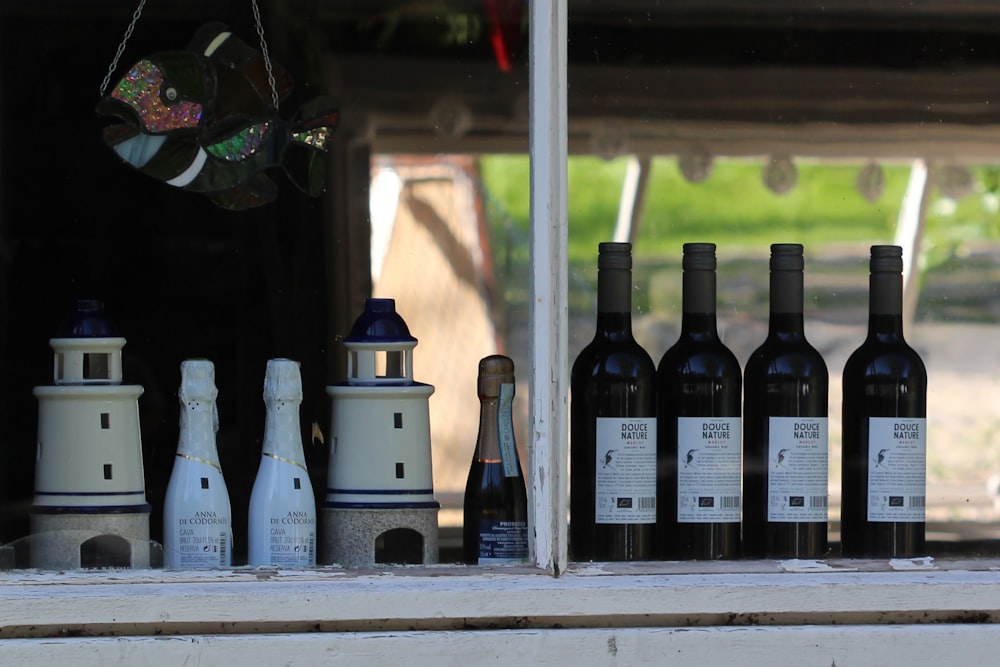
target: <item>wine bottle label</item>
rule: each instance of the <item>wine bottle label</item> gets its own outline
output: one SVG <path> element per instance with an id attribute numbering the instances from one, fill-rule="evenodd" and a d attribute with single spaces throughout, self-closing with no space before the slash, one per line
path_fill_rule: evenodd
<path id="1" fill-rule="evenodd" d="M 509 383 L 501 383 L 498 407 L 498 426 L 499 446 L 504 477 L 520 477 L 520 468 L 517 460 L 515 439 L 512 424 L 512 405 L 515 386 Z"/>
<path id="2" fill-rule="evenodd" d="M 269 545 L 270 563 L 277 566 L 315 566 L 316 520 L 311 512 L 290 510 L 283 515 L 270 517 Z"/>
<path id="3" fill-rule="evenodd" d="M 681 523 L 715 523 L 740 521 L 741 494 L 741 419 L 737 417 L 705 418 L 699 417 L 680 417 L 677 424 L 678 460 L 677 464 L 678 476 L 677 521 Z"/>
<path id="4" fill-rule="evenodd" d="M 768 503 L 767 520 L 773 522 L 827 522 L 828 488 L 828 423 L 826 417 L 769 417 L 768 468 Z"/>
<path id="5" fill-rule="evenodd" d="M 871 417 L 869 421 L 868 500 L 867 521 L 878 522 L 925 522 L 926 474 L 926 418 Z"/>
<path id="6" fill-rule="evenodd" d="M 194 516 L 179 519 L 178 524 L 174 529 L 176 533 L 175 547 L 169 559 L 169 567 L 190 568 L 224 567 L 231 565 L 229 543 L 231 542 L 230 529 L 226 518 L 216 516 L 215 512 L 196 512 Z"/>
<path id="7" fill-rule="evenodd" d="M 521 562 L 528 557 L 527 521 L 479 520 L 479 547 L 478 564 L 482 565 Z"/>
<path id="8" fill-rule="evenodd" d="M 651 524 L 656 522 L 656 421 L 655 417 L 643 418 L 607 418 L 597 417 L 596 433 L 595 519 L 598 524 Z"/>

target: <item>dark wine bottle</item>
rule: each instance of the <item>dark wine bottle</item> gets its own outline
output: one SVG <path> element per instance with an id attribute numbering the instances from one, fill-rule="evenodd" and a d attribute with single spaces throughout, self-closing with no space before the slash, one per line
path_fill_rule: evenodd
<path id="1" fill-rule="evenodd" d="M 738 360 L 719 338 L 716 317 L 716 246 L 709 243 L 688 243 L 683 246 L 683 280 L 681 333 L 679 339 L 662 357 L 657 370 L 658 463 L 656 557 L 668 559 L 713 559 L 738 557 L 740 545 L 741 471 L 741 369 Z"/>
<path id="2" fill-rule="evenodd" d="M 517 453 L 512 420 L 512 401 L 515 393 L 513 360 L 505 356 L 491 355 L 479 361 L 478 392 L 481 407 L 479 429 L 475 452 L 466 485 L 463 513 L 463 559 L 465 563 L 481 565 L 524 561 L 528 556 L 527 502 L 525 482 Z"/>
<path id="3" fill-rule="evenodd" d="M 927 374 L 920 356 L 904 341 L 902 309 L 902 249 L 897 246 L 873 246 L 871 250 L 870 273 L 869 321 L 867 339 L 847 360 L 843 375 L 843 457 L 841 541 L 843 556 L 872 558 L 911 557 L 925 554 L 926 445 L 926 406 Z"/>
<path id="4" fill-rule="evenodd" d="M 742 551 L 744 556 L 755 558 L 819 558 L 827 554 L 828 456 L 828 371 L 822 357 L 805 339 L 803 320 L 803 253 L 800 244 L 776 244 L 771 246 L 769 331 L 765 342 L 751 354 L 744 371 L 744 466 Z"/>
<path id="5" fill-rule="evenodd" d="M 656 469 L 655 364 L 633 337 L 631 326 L 632 259 L 630 243 L 601 243 L 599 247 L 597 321 L 595 338 L 578 354 L 571 371 L 571 444 L 570 549 L 575 560 L 625 561 L 653 558 L 653 535 L 656 518 Z"/>

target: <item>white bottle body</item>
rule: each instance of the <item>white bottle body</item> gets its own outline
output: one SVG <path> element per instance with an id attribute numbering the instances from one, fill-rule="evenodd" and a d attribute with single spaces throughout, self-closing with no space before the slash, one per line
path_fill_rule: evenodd
<path id="1" fill-rule="evenodd" d="M 230 567 L 232 562 L 232 536 L 230 499 L 221 470 L 202 462 L 178 456 L 175 461 L 165 499 L 163 524 L 164 538 L 164 568 L 197 568 Z"/>
<path id="2" fill-rule="evenodd" d="M 178 450 L 165 497 L 163 521 L 164 547 L 164 566 L 168 568 L 198 568 L 229 567 L 232 561 L 232 539 L 231 506 L 216 447 L 218 423 L 213 363 L 205 360 L 185 360 L 181 366 L 181 384 L 179 392 L 181 407 Z"/>
<path id="3" fill-rule="evenodd" d="M 264 454 L 262 458 L 250 499 L 248 541 L 248 564 L 252 566 L 309 567 L 316 565 L 316 530 L 317 526 L 314 494 L 306 470 L 299 466 Z"/>
<path id="4" fill-rule="evenodd" d="M 302 390 L 298 363 L 287 359 L 277 359 L 268 361 L 263 397 L 267 409 L 262 457 L 251 495 L 248 515 L 248 564 L 252 566 L 309 567 L 316 565 L 317 514 L 314 494 L 305 463 L 299 417 Z"/>

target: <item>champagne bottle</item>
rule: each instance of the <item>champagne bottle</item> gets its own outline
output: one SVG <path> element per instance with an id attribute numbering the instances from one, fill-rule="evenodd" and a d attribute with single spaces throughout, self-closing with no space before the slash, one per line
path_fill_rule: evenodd
<path id="1" fill-rule="evenodd" d="M 904 341 L 902 309 L 902 249 L 897 246 L 872 246 L 871 251 L 868 335 L 863 344 L 849 356 L 843 372 L 843 444 L 842 513 L 841 534 L 843 554 L 848 557 L 911 557 L 923 555 L 925 547 L 926 449 L 926 406 L 927 374 L 920 356 Z"/>
<path id="2" fill-rule="evenodd" d="M 828 372 L 822 357 L 805 339 L 803 323 L 803 256 L 800 244 L 776 244 L 771 246 L 769 331 L 766 340 L 748 359 L 744 373 L 744 503 L 742 541 L 743 556 L 759 558 L 820 558 L 827 553 L 828 451 Z"/>
<path id="3" fill-rule="evenodd" d="M 654 557 L 652 541 L 656 518 L 656 409 L 655 398 L 656 368 L 650 357 L 633 338 L 631 327 L 631 245 L 627 243 L 600 243 L 598 269 L 597 324 L 595 337 L 578 355 L 571 370 L 571 497 L 570 546 L 575 560 L 642 560 Z"/>
<path id="4" fill-rule="evenodd" d="M 657 370 L 658 462 L 657 498 L 659 505 L 656 533 L 657 557 L 670 559 L 713 559 L 738 557 L 740 544 L 741 455 L 741 369 L 738 360 L 719 338 L 716 317 L 716 267 L 715 244 L 689 243 L 683 246 L 682 318 L 680 338 L 662 357 Z"/>
<path id="5" fill-rule="evenodd" d="M 165 496 L 163 526 L 164 536 L 164 566 L 168 568 L 202 568 L 230 566 L 232 545 L 231 506 L 216 446 L 216 433 L 218 429 L 217 394 L 213 362 L 206 360 L 186 360 L 181 364 L 180 405 L 180 431 L 177 453 Z"/>
<path id="6" fill-rule="evenodd" d="M 286 359 L 271 359 L 267 364 L 263 395 L 266 408 L 266 415 L 262 457 L 250 498 L 248 536 L 248 561 L 251 566 L 269 565 L 284 566 L 313 566 L 316 562 L 316 508 L 313 490 L 305 463 L 300 425 L 299 408 L 302 398 L 302 386 L 298 362 Z"/>
<path id="7" fill-rule="evenodd" d="M 465 563 L 481 565 L 524 561 L 528 557 L 527 506 L 526 488 L 517 452 L 512 421 L 512 403 L 515 391 L 513 361 L 505 356 L 492 354 L 479 362 L 478 391 L 481 406 L 479 428 L 475 452 L 466 485 L 463 513 L 463 555 Z"/>

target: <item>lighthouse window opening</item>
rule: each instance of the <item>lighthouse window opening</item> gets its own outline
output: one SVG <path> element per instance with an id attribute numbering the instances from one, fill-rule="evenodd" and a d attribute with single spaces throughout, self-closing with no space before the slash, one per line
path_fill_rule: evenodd
<path id="1" fill-rule="evenodd" d="M 405 466 L 404 462 L 396 462 L 395 467 L 395 473 L 397 479 L 405 479 Z"/>
<path id="2" fill-rule="evenodd" d="M 295 490 L 300 490 L 301 488 L 301 481 L 299 477 L 295 477 L 293 480 L 293 486 Z"/>
<path id="3" fill-rule="evenodd" d="M 84 353 L 83 358 L 83 378 L 89 380 L 110 380 L 110 365 L 108 361 L 109 355 L 104 353 Z"/>
<path id="4" fill-rule="evenodd" d="M 397 379 L 406 377 L 406 365 L 407 351 L 377 351 L 375 354 L 375 369 L 376 377 L 386 379 Z"/>
<path id="5" fill-rule="evenodd" d="M 202 477 L 200 478 L 201 488 L 204 489 L 209 489 L 209 479 L 206 477 Z"/>
<path id="6" fill-rule="evenodd" d="M 403 416 L 401 412 L 396 412 L 393 414 L 394 424 L 394 429 L 403 429 Z"/>
<path id="7" fill-rule="evenodd" d="M 112 464 L 104 464 L 103 468 L 104 480 L 111 480 L 113 477 L 113 468 Z"/>
<path id="8" fill-rule="evenodd" d="M 100 426 L 102 430 L 110 430 L 110 414 L 106 412 L 102 412 L 100 415 Z"/>

